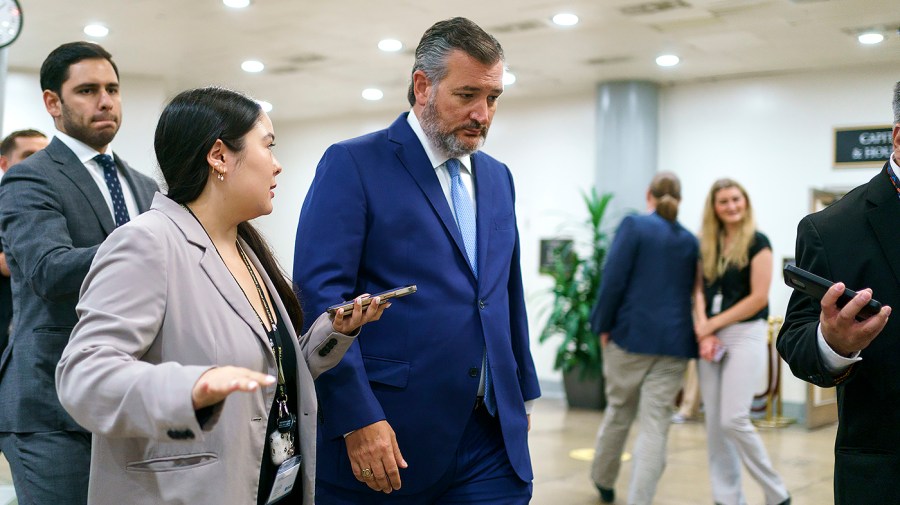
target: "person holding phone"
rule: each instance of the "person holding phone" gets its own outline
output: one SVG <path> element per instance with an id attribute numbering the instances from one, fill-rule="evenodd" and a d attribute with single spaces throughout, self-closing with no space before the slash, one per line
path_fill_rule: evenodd
<path id="1" fill-rule="evenodd" d="M 316 312 L 363 291 L 375 292 L 415 283 L 419 291 L 401 300 L 373 329 L 357 339 L 340 364 L 320 377 L 316 384 L 321 402 L 317 498 L 323 504 L 527 503 L 531 499 L 533 474 L 528 444 L 530 404 L 541 395 L 530 348 L 521 270 L 513 178 L 510 168 L 481 150 L 503 91 L 504 54 L 499 42 L 471 20 L 458 17 L 437 22 L 425 31 L 417 47 L 407 97 L 410 107 L 385 129 L 331 145 L 322 156 L 299 215 L 293 277 L 305 308 Z"/>
<path id="2" fill-rule="evenodd" d="M 88 502 L 148 505 L 162 503 L 221 504 L 313 503 L 317 406 L 313 379 L 339 362 L 362 324 L 379 319 L 388 304 L 371 303 L 365 312 L 357 300 L 352 310 L 318 316 L 304 335 L 302 309 L 266 242 L 248 221 L 272 212 L 276 178 L 283 169 L 274 156 L 275 133 L 270 119 L 251 98 L 223 88 L 200 88 L 179 93 L 163 110 L 156 130 L 155 151 L 169 194 L 156 193 L 150 210 L 117 229 L 101 245 L 84 282 L 77 308 L 79 318 L 55 372 L 59 400 L 75 420 L 93 433 Z"/>
<path id="3" fill-rule="evenodd" d="M 591 315 L 592 330 L 598 334 L 604 347 L 604 370 L 608 404 L 597 437 L 591 478 L 605 504 L 615 501 L 614 485 L 620 469 L 622 454 L 630 428 L 636 417 L 640 415 L 640 433 L 635 444 L 632 475 L 627 504 L 651 505 L 666 462 L 666 446 L 672 407 L 689 359 L 697 357 L 697 346 L 694 336 L 691 313 L 691 296 L 697 280 L 698 240 L 676 220 L 681 199 L 681 183 L 672 172 L 660 172 L 653 178 L 646 195 L 649 214 L 628 216 L 620 224 L 606 262 L 597 301 Z"/>
<path id="4" fill-rule="evenodd" d="M 751 405 L 760 371 L 766 368 L 766 323 L 768 316 L 768 294 L 772 273 L 772 252 L 768 238 L 757 230 L 750 201 L 746 190 L 733 179 L 716 180 L 709 191 L 704 208 L 700 242 L 703 280 L 702 289 L 697 289 L 695 307 L 695 330 L 699 342 L 701 359 L 698 364 L 701 393 L 703 399 L 713 500 L 720 505 L 739 505 L 745 503 L 741 482 L 741 462 L 745 465 L 750 474 L 762 487 L 768 504 L 790 504 L 790 496 L 781 478 L 774 469 L 759 436 L 750 420 Z"/>
<path id="5" fill-rule="evenodd" d="M 835 444 L 834 497 L 836 505 L 852 505 L 866 503 L 896 503 L 900 468 L 900 409 L 895 408 L 900 390 L 900 320 L 890 318 L 892 307 L 900 304 L 900 236 L 897 232 L 900 213 L 900 81 L 893 88 L 893 151 L 881 170 L 868 182 L 858 187 L 824 210 L 804 217 L 798 224 L 795 258 L 798 267 L 834 282 L 819 302 L 797 291 L 792 295 L 776 346 L 796 377 L 821 387 L 837 387 L 839 425 Z M 874 297 L 884 305 L 875 315 L 861 320 L 856 319 Z M 862 289 L 841 309 L 838 302 L 846 286 Z"/>

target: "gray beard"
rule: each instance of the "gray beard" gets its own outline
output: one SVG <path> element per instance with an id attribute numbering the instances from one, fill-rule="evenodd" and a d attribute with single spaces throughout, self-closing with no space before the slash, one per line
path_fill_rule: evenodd
<path id="1" fill-rule="evenodd" d="M 452 131 L 442 131 L 439 122 L 439 117 L 432 97 L 431 96 L 422 111 L 422 116 L 420 123 L 425 134 L 433 146 L 435 146 L 450 158 L 457 158 L 475 153 L 482 147 L 486 138 L 487 132 L 484 128 L 483 133 L 477 145 L 473 148 L 467 146 L 462 143 Z"/>

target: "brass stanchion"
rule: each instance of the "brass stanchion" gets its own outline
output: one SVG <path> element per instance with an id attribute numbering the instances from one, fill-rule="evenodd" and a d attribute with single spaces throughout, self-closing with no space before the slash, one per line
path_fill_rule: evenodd
<path id="1" fill-rule="evenodd" d="M 756 426 L 767 428 L 779 428 L 795 423 L 797 419 L 783 416 L 783 403 L 781 391 L 781 360 L 775 349 L 774 342 L 783 322 L 783 318 L 779 316 L 770 316 L 768 320 L 767 341 L 767 347 L 769 362 L 769 384 L 766 406 L 766 415 L 765 419 L 753 421 Z"/>

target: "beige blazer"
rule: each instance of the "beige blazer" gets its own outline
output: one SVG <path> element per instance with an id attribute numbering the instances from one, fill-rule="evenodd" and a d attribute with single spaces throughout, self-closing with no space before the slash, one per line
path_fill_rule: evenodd
<path id="1" fill-rule="evenodd" d="M 75 420 L 93 433 L 89 494 L 90 504 L 255 504 L 269 412 L 274 399 L 274 387 L 252 393 L 234 393 L 215 407 L 212 417 L 200 426 L 191 403 L 191 389 L 201 374 L 212 367 L 229 364 L 275 375 L 275 358 L 256 314 L 198 222 L 187 211 L 163 195 L 157 194 L 149 211 L 114 231 L 99 249 L 83 285 L 77 309 L 79 320 L 55 372 L 59 401 Z M 354 338 L 333 331 L 330 320 L 324 313 L 298 341 L 291 328 L 298 364 L 299 417 L 302 472 L 296 483 L 303 486 L 303 505 L 313 505 L 314 497 L 317 406 L 313 379 L 338 363 Z M 247 245 L 243 247 L 262 274 L 271 294 L 277 292 Z M 282 302 L 275 296 L 280 324 L 289 322 Z"/>

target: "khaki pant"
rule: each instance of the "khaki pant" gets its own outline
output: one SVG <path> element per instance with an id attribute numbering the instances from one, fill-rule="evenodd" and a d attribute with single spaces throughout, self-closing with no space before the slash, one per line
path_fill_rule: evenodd
<path id="1" fill-rule="evenodd" d="M 620 469 L 621 457 L 631 425 L 635 418 L 639 417 L 640 431 L 633 450 L 632 471 L 627 504 L 632 505 L 648 505 L 652 503 L 658 482 L 666 465 L 666 446 L 671 414 L 671 406 L 680 387 L 688 359 L 684 358 L 628 353 L 611 341 L 604 348 L 604 371 L 606 384 L 607 406 L 596 440 L 596 451 L 592 466 L 591 475 L 594 483 L 606 488 L 614 488 Z"/>

